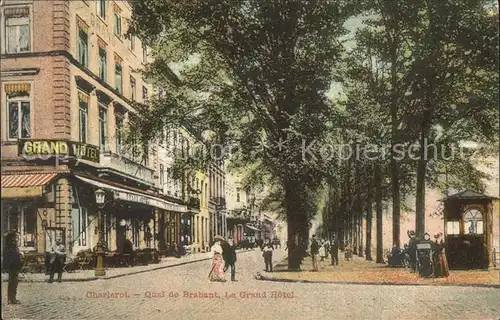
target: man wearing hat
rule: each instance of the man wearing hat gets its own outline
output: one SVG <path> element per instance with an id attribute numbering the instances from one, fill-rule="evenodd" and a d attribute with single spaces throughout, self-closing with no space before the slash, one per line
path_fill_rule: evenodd
<path id="1" fill-rule="evenodd" d="M 416 237 L 416 233 L 412 230 L 411 230 L 407 232 L 408 237 L 410 238 L 409 241 L 408 248 L 409 248 L 410 266 L 413 272 L 416 272 L 416 251 L 418 242 L 418 238 Z"/>
<path id="2" fill-rule="evenodd" d="M 229 238 L 226 243 L 226 241 L 225 240 L 222 244 L 223 254 L 223 259 L 225 263 L 225 265 L 223 271 L 225 272 L 230 266 L 231 270 L 231 281 L 237 281 L 235 278 L 236 271 L 235 267 L 236 259 L 236 249 L 234 244 L 233 239 Z"/>
<path id="3" fill-rule="evenodd" d="M 311 254 L 313 265 L 313 270 L 311 271 L 318 271 L 318 265 L 317 256 L 319 252 L 319 245 L 316 239 L 316 235 L 314 235 L 312 236 L 311 249 Z"/>
<path id="4" fill-rule="evenodd" d="M 5 239 L 3 262 L 3 268 L 7 271 L 9 276 L 8 281 L 8 304 L 19 304 L 20 301 L 16 299 L 18 283 L 18 275 L 21 270 L 22 266 L 22 261 L 21 254 L 18 248 L 18 233 L 14 230 L 4 234 Z"/>
<path id="5" fill-rule="evenodd" d="M 338 265 L 339 263 L 339 258 L 338 254 L 339 248 L 338 239 L 337 241 L 336 236 L 333 236 L 331 245 L 330 249 L 331 257 L 331 265 Z"/>
<path id="6" fill-rule="evenodd" d="M 49 283 L 53 283 L 54 279 L 54 275 L 57 271 L 58 275 L 58 282 L 62 282 L 62 274 L 64 265 L 66 258 L 65 248 L 62 242 L 62 238 L 56 238 L 56 244 L 52 247 L 51 251 L 50 266 L 51 264 L 50 270 L 50 274 Z"/>

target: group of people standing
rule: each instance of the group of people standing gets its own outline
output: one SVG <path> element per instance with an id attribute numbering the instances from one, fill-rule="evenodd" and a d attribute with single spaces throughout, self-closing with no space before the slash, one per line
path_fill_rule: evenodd
<path id="1" fill-rule="evenodd" d="M 19 244 L 19 234 L 15 231 L 11 231 L 4 234 L 3 266 L 3 270 L 8 273 L 8 304 L 18 304 L 21 302 L 17 298 L 18 277 L 23 267 L 23 255 L 18 248 Z M 55 243 L 51 248 L 49 252 L 46 252 L 46 270 L 49 275 L 49 283 L 53 283 L 55 273 L 58 273 L 58 282 L 62 282 L 62 277 L 63 269 L 66 258 L 65 248 L 61 238 L 56 238 Z"/>
<path id="2" fill-rule="evenodd" d="M 404 246 L 403 252 L 408 258 L 410 267 L 413 272 L 419 272 L 420 275 L 427 277 L 434 277 L 438 278 L 443 277 L 447 277 L 450 275 L 449 268 L 445 252 L 445 244 L 441 233 L 434 236 L 435 241 L 431 241 L 429 233 L 426 233 L 423 240 L 419 239 L 414 231 L 408 231 L 409 243 Z M 417 250 L 417 245 L 424 243 L 430 244 L 431 251 L 427 252 L 422 250 Z M 419 261 L 418 266 L 417 265 L 417 260 Z"/>
<path id="3" fill-rule="evenodd" d="M 316 235 L 313 234 L 311 244 L 311 251 L 310 249 L 313 265 L 313 271 L 317 272 L 319 268 L 318 261 L 318 255 L 320 259 L 319 261 L 325 261 L 330 254 L 331 257 L 331 265 L 339 265 L 339 260 L 338 255 L 339 247 L 337 239 L 333 237 L 331 242 L 327 240 L 321 240 L 320 242 L 316 239 Z"/>

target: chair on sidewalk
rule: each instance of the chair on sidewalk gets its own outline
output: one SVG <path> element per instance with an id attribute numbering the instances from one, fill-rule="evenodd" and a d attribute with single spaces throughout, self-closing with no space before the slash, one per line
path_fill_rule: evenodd
<path id="1" fill-rule="evenodd" d="M 184 258 L 185 260 L 190 261 L 194 259 L 194 254 L 193 250 L 191 246 L 184 246 L 185 253 Z"/>
<path id="2" fill-rule="evenodd" d="M 77 255 L 77 263 L 81 271 L 85 270 L 84 269 L 84 268 L 89 267 L 92 263 L 94 259 L 93 253 L 89 251 L 80 251 Z"/>
<path id="3" fill-rule="evenodd" d="M 31 274 L 31 264 L 32 264 L 30 256 L 23 256 L 22 258 L 22 262 L 23 264 L 20 271 L 20 276 L 25 279 L 29 281 L 33 280 L 32 279 Z"/>
<path id="4" fill-rule="evenodd" d="M 79 266 L 79 263 L 77 258 L 66 257 L 65 264 L 64 262 L 63 268 L 63 272 L 70 273 L 74 273 Z"/>

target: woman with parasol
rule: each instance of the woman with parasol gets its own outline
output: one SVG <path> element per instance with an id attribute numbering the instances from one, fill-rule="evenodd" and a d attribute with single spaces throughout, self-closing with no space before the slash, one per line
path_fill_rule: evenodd
<path id="1" fill-rule="evenodd" d="M 213 256 L 212 263 L 212 267 L 209 276 L 210 281 L 215 282 L 215 281 L 224 282 L 226 281 L 224 274 L 223 267 L 223 257 L 222 259 L 223 250 L 221 245 L 224 240 L 223 236 L 218 235 L 214 237 L 215 244 L 211 248 L 212 258 Z"/>

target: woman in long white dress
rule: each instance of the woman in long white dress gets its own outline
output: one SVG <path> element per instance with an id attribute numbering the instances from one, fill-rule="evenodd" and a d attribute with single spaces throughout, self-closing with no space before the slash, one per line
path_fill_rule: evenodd
<path id="1" fill-rule="evenodd" d="M 324 241 L 322 241 L 319 250 L 320 261 L 324 261 L 324 260 L 326 257 L 326 249 Z"/>
<path id="2" fill-rule="evenodd" d="M 223 250 L 221 244 L 221 242 L 225 239 L 220 236 L 217 236 L 214 238 L 215 242 L 211 249 L 212 257 L 212 268 L 210 272 L 209 277 L 210 281 L 214 281 L 225 282 L 226 280 L 224 275 L 223 266 L 223 260 L 222 256 Z"/>

